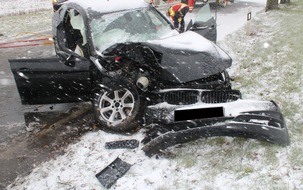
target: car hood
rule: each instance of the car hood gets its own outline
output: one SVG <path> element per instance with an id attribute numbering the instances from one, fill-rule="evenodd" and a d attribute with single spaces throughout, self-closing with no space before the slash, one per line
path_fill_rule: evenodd
<path id="1" fill-rule="evenodd" d="M 125 56 L 137 62 L 149 64 L 154 64 L 163 69 L 173 77 L 173 80 L 181 83 L 195 80 L 207 77 L 222 72 L 231 66 L 232 60 L 224 51 L 215 44 L 205 38 L 194 32 L 189 31 L 182 34 L 159 40 L 154 40 L 141 43 L 130 43 L 116 44 L 103 52 L 105 54 L 117 54 Z"/>

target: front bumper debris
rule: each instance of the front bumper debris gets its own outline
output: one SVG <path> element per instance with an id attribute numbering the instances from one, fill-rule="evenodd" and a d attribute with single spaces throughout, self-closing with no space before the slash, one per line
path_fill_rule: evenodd
<path id="1" fill-rule="evenodd" d="M 249 107 L 244 104 L 240 107 L 243 111 L 236 114 L 235 113 L 221 117 L 205 118 L 193 120 L 184 120 L 168 123 L 153 128 L 147 132 L 147 137 L 141 141 L 146 145 L 142 148 L 146 155 L 150 157 L 163 151 L 167 148 L 175 145 L 185 143 L 196 140 L 200 138 L 207 137 L 224 136 L 249 138 L 261 140 L 280 145 L 289 145 L 290 141 L 288 131 L 282 114 L 277 106 L 274 102 L 263 102 L 266 109 L 260 110 L 254 108 L 260 108 L 263 106 Z M 225 114 L 229 110 L 224 109 L 223 108 Z M 244 110 L 243 107 L 247 107 Z M 228 106 L 223 107 L 227 108 Z"/>

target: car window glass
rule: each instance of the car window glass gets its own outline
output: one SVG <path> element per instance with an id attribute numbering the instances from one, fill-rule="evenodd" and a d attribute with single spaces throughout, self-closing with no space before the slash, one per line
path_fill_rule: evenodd
<path id="1" fill-rule="evenodd" d="M 117 43 L 132 42 L 145 42 L 149 40 L 160 39 L 169 35 L 171 35 L 173 30 L 163 17 L 154 9 L 141 9 L 139 10 L 133 10 L 113 13 L 100 16 L 95 16 L 91 18 L 90 24 L 92 35 L 92 39 L 95 47 L 98 52 L 101 53 L 107 48 Z"/>
<path id="2" fill-rule="evenodd" d="M 208 3 L 206 4 L 197 12 L 196 16 L 195 21 L 199 21 L 206 22 L 212 18 L 211 9 L 210 10 L 210 6 Z"/>
<path id="3" fill-rule="evenodd" d="M 71 9 L 69 13 L 70 19 L 71 24 L 74 29 L 76 29 L 80 30 L 81 34 L 83 38 L 83 42 L 82 45 L 85 45 L 87 43 L 86 36 L 84 21 L 83 20 L 82 15 L 79 14 L 76 10 L 72 9 Z"/>
<path id="4" fill-rule="evenodd" d="M 65 44 L 66 48 L 74 52 L 83 57 L 87 57 L 87 39 L 86 30 L 83 18 L 82 16 L 77 10 L 73 9 L 69 9 L 65 15 L 63 24 L 64 32 Z"/>

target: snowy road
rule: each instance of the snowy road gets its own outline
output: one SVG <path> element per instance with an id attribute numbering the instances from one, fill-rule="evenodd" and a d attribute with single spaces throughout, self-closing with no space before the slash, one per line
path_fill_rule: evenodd
<path id="1" fill-rule="evenodd" d="M 20 131 L 24 132 L 24 121 L 22 109 L 19 96 L 8 64 L 8 59 L 15 58 L 45 57 L 54 55 L 53 46 L 42 46 L 40 47 L 27 47 L 12 49 L 0 49 L 0 87 L 1 89 L 0 98 L 1 105 L 0 109 L 1 117 L 0 129 L 1 131 L 0 142 L 6 146 L 10 146 L 5 144 L 6 140 L 10 137 L 14 138 Z M 231 4 L 224 8 L 221 7 L 217 9 L 218 41 L 224 40 L 225 37 L 229 34 L 236 31 L 243 26 L 246 22 L 247 13 L 248 7 L 252 7 L 252 15 L 259 11 L 263 10 L 265 5 L 265 0 L 236 0 L 235 3 Z M 5 180 L 5 184 L 7 184 L 13 180 L 20 172 L 17 171 L 19 167 L 14 167 L 16 171 L 7 171 L 3 170 L 0 174 L 1 180 Z M 8 163 L 6 158 L 1 158 L 0 163 L 0 167 L 3 169 L 4 165 L 11 164 L 10 167 L 17 163 L 10 162 Z M 26 157 L 27 155 L 17 155 L 17 160 L 27 159 L 31 159 L 30 157 Z M 11 36 L 7 36 L 9 39 L 5 39 L 6 36 L 1 36 L 0 41 L 12 40 Z M 195 13 L 189 13 L 186 19 L 189 19 Z M 34 21 L 44 23 L 45 22 L 42 18 Z M 24 168 L 23 172 L 25 173 L 31 168 Z M 165 10 L 166 6 L 158 8 Z M 16 158 L 16 152 L 11 154 Z M 6 35 L 7 31 L 0 31 Z M 4 182 L 0 180 L 0 187 Z M 213 14 L 215 15 L 215 10 L 213 10 Z M 5 1 L 1 0 L 0 3 Z M 39 30 L 34 32 L 40 32 Z M 5 178 L 1 176 L 6 176 Z"/>

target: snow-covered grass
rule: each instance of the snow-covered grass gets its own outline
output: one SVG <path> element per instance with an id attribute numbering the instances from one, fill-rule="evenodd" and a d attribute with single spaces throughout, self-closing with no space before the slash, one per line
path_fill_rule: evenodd
<path id="1" fill-rule="evenodd" d="M 51 0 L 36 0 L 32 1 L 26 0 L 0 0 L 0 17 L 2 16 L 11 15 L 15 15 L 27 13 L 31 12 L 35 12 L 38 10 L 47 10 L 52 8 L 52 4 Z"/>
<path id="2" fill-rule="evenodd" d="M 50 31 L 51 29 L 51 21 L 52 9 L 48 9 L 46 10 L 42 10 L 25 14 L 18 14 L 10 16 L 0 17 L 1 26 L 0 33 L 0 40 L 6 40 L 10 39 L 12 40 L 24 37 L 26 35 L 40 35 L 36 37 L 41 37 L 41 32 L 42 33 L 46 31 Z M 35 32 L 39 32 L 39 34 L 37 33 Z M 43 20 L 43 22 L 40 21 Z"/>
<path id="3" fill-rule="evenodd" d="M 301 23 L 303 19 L 303 2 L 299 0 L 292 0 L 293 4 L 285 6 L 280 5 L 280 9 L 264 13 L 260 12 L 252 21 L 253 35 L 247 36 L 244 28 L 228 36 L 218 44 L 231 55 L 234 61 L 233 66 L 229 71 L 234 80 L 233 84 L 235 89 L 240 89 L 245 99 L 275 100 L 284 114 L 291 138 L 291 145 L 286 147 L 278 146 L 255 140 L 250 140 L 239 138 L 221 137 L 202 139 L 175 147 L 169 149 L 170 154 L 166 157 L 156 158 L 147 158 L 140 148 L 132 150 L 108 150 L 104 148 L 105 142 L 132 138 L 140 140 L 144 137 L 141 132 L 128 136 L 106 133 L 102 131 L 90 132 L 83 136 L 79 142 L 71 145 L 66 149 L 66 153 L 53 160 L 38 165 L 30 175 L 19 178 L 7 189 L 104 189 L 94 176 L 117 157 L 133 165 L 126 175 L 119 179 L 111 189 L 154 189 L 158 190 L 177 189 L 281 189 L 303 189 L 303 111 L 302 84 L 303 80 L 302 69 L 302 50 L 301 46 L 303 26 Z"/>
<path id="4" fill-rule="evenodd" d="M 261 13 L 255 23 L 254 34 L 251 36 L 245 36 L 243 30 L 238 32 L 237 35 L 230 36 L 224 43 L 229 45 L 236 40 L 242 41 L 243 45 L 230 45 L 225 48 L 232 52 L 234 59 L 233 67 L 230 73 L 235 77 L 235 87 L 239 89 L 243 92 L 245 98 L 253 98 L 275 100 L 281 108 L 287 120 L 292 140 L 295 142 L 302 138 L 302 127 L 303 121 L 302 116 L 303 110 L 302 106 L 303 100 L 303 89 L 301 85 L 303 81 L 303 67 L 301 63 L 303 59 L 300 42 L 303 38 L 302 32 L 302 27 L 299 20 L 303 18 L 303 12 L 301 10 L 303 2 L 299 1 L 293 1 L 292 5 L 286 6 L 280 6 L 280 10 L 273 11 L 266 13 Z"/>

